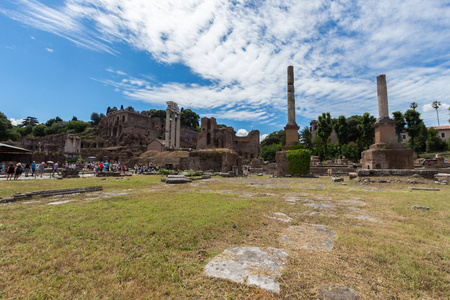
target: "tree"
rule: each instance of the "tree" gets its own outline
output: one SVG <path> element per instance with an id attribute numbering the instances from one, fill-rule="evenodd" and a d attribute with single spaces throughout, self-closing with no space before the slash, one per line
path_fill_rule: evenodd
<path id="1" fill-rule="evenodd" d="M 12 131 L 13 127 L 11 123 L 4 114 L 0 112 L 0 141 L 5 141 L 11 138 L 12 134 Z"/>
<path id="2" fill-rule="evenodd" d="M 37 125 L 38 123 L 39 125 L 38 119 L 34 117 L 28 116 L 27 118 L 23 120 L 21 124 L 17 125 L 22 128 L 28 126 L 28 125 L 33 126 Z"/>
<path id="3" fill-rule="evenodd" d="M 261 146 L 260 157 L 262 157 L 264 161 L 275 162 L 276 160 L 276 152 L 280 151 L 282 147 L 280 144 L 271 144 L 269 145 Z"/>
<path id="4" fill-rule="evenodd" d="M 142 113 L 144 113 L 148 115 L 149 117 L 153 118 L 157 117 L 161 119 L 164 122 L 166 118 L 166 111 L 164 110 L 160 110 L 152 109 L 148 111 L 142 111 Z"/>
<path id="5" fill-rule="evenodd" d="M 441 106 L 441 102 L 439 101 L 435 101 L 432 103 L 432 107 L 436 110 L 438 125 L 439 126 L 440 126 L 438 112 L 439 107 Z"/>
<path id="6" fill-rule="evenodd" d="M 278 144 L 282 146 L 285 145 L 286 141 L 286 134 L 284 130 L 279 130 L 281 131 L 276 131 L 271 133 L 260 143 L 261 147 L 262 147 L 273 144 Z"/>
<path id="7" fill-rule="evenodd" d="M 128 106 L 126 109 L 127 111 L 134 112 L 135 111 L 133 107 L 132 106 Z M 120 109 L 123 109 L 123 105 L 122 108 Z"/>
<path id="8" fill-rule="evenodd" d="M 64 121 L 59 117 L 57 116 L 56 118 L 50 119 L 44 124 L 48 127 L 49 127 L 53 125 L 53 123 L 60 122 Z"/>
<path id="9" fill-rule="evenodd" d="M 28 125 L 24 127 L 20 127 L 19 126 L 18 131 L 22 137 L 25 136 L 32 134 L 33 128 L 33 126 L 29 124 L 30 125 Z"/>
<path id="10" fill-rule="evenodd" d="M 418 106 L 419 105 L 415 102 L 413 102 L 410 104 L 410 108 L 413 110 L 415 110 Z"/>
<path id="11" fill-rule="evenodd" d="M 368 113 L 364 113 L 361 118 L 359 123 L 357 127 L 360 137 L 359 138 L 359 142 L 362 151 L 368 149 L 370 145 L 374 144 L 374 140 L 375 134 L 373 126 L 376 122 L 376 118 Z"/>
<path id="12" fill-rule="evenodd" d="M 421 118 L 420 117 L 420 113 L 413 109 L 410 109 L 405 112 L 404 116 L 407 128 L 406 129 L 410 139 L 409 142 L 409 147 L 415 151 L 415 152 L 419 152 L 419 150 L 416 144 L 416 140 L 419 136 L 421 132 L 423 130 L 421 126 L 423 122 Z"/>
<path id="13" fill-rule="evenodd" d="M 101 117 L 98 113 L 94 112 L 92 113 L 90 118 L 93 124 L 94 125 L 98 125 L 101 119 Z"/>
<path id="14" fill-rule="evenodd" d="M 397 135 L 397 138 L 398 142 L 401 142 L 402 140 L 401 134 L 405 128 L 406 123 L 403 115 L 400 111 L 396 111 L 391 114 L 393 114 L 393 118 L 396 123 L 395 127 L 395 131 Z"/>
<path id="15" fill-rule="evenodd" d="M 67 132 L 68 122 L 64 121 L 59 121 L 61 122 L 56 122 L 54 123 L 50 126 L 45 129 L 45 135 L 49 135 L 54 134 L 63 133 Z"/>
<path id="16" fill-rule="evenodd" d="M 72 121 L 77 121 L 78 120 L 76 116 L 73 116 Z"/>
<path id="17" fill-rule="evenodd" d="M 44 124 L 39 124 L 35 126 L 34 125 L 32 132 L 35 137 L 41 136 L 45 136 L 45 129 L 48 127 Z"/>
<path id="18" fill-rule="evenodd" d="M 182 107 L 180 115 L 181 119 L 181 125 L 183 125 L 195 128 L 199 127 L 199 120 L 200 116 L 196 113 L 190 109 L 183 109 Z"/>
<path id="19" fill-rule="evenodd" d="M 333 130 L 332 125 L 331 117 L 329 112 L 327 112 L 318 117 L 318 123 L 317 134 L 321 139 L 323 143 L 325 151 L 325 157 L 329 156 L 328 155 L 328 150 L 327 143 L 328 145 L 328 140 Z"/>
<path id="20" fill-rule="evenodd" d="M 346 117 L 342 115 L 337 118 L 339 119 L 335 119 L 333 123 L 333 128 L 336 134 L 338 141 L 338 142 L 341 147 L 345 144 L 347 143 L 348 131 L 348 125 Z"/>
<path id="21" fill-rule="evenodd" d="M 303 147 L 306 149 L 310 149 L 310 151 L 313 147 L 312 146 L 312 134 L 309 128 L 309 127 L 306 126 L 300 133 L 300 143 L 305 146 Z"/>
<path id="22" fill-rule="evenodd" d="M 361 116 L 356 115 L 350 116 L 352 117 L 347 118 L 348 129 L 348 133 L 347 142 L 357 142 L 359 135 L 359 133 L 357 127 L 360 122 Z"/>
<path id="23" fill-rule="evenodd" d="M 435 128 L 430 128 L 428 131 L 427 143 L 426 150 L 428 152 L 432 152 L 445 151 L 447 147 L 447 144 L 438 136 L 438 132 Z"/>
<path id="24" fill-rule="evenodd" d="M 86 129 L 89 124 L 88 122 L 80 121 L 70 121 L 68 124 L 67 128 L 67 132 L 72 133 L 81 133 Z"/>

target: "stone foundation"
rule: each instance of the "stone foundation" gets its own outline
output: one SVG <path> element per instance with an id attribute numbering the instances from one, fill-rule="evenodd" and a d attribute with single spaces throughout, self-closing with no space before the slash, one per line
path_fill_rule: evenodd
<path id="1" fill-rule="evenodd" d="M 364 169 L 360 169 L 356 171 L 356 172 L 359 177 L 380 176 L 407 176 L 418 175 L 425 178 L 432 179 L 433 179 L 436 174 L 438 174 L 438 170 L 434 170 L 428 169 L 429 170 L 419 169 L 410 169 L 406 170 L 402 169 L 370 169 L 372 170 Z"/>
<path id="2" fill-rule="evenodd" d="M 414 169 L 413 149 L 370 149 L 362 152 L 362 158 L 361 163 L 363 169 Z"/>

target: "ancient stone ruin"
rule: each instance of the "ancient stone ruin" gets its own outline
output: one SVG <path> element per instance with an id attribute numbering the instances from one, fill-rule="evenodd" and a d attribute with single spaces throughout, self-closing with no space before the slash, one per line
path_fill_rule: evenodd
<path id="1" fill-rule="evenodd" d="M 285 127 L 286 137 L 286 149 L 294 143 L 298 143 L 299 139 L 299 133 L 298 135 L 299 127 L 295 120 L 295 98 L 294 79 L 294 75 L 293 66 L 289 66 L 287 70 L 287 79 L 288 83 L 287 88 L 287 99 L 288 117 L 288 121 Z"/>
<path id="2" fill-rule="evenodd" d="M 218 126 L 215 118 L 213 117 L 209 118 L 205 117 L 201 119 L 201 131 L 198 136 L 197 141 L 197 150 L 202 149 L 213 149 L 224 148 L 232 150 L 242 157 L 244 164 L 250 164 L 251 160 L 258 157 L 259 153 L 259 146 L 260 132 L 257 130 L 253 130 L 245 137 L 236 136 L 233 127 L 226 127 Z"/>
<path id="3" fill-rule="evenodd" d="M 172 101 L 167 101 L 166 117 L 165 136 L 165 147 L 171 149 L 178 149 L 180 148 L 181 118 L 178 106 L 178 104 Z"/>
<path id="4" fill-rule="evenodd" d="M 379 75 L 377 78 L 378 103 L 379 117 L 377 121 L 374 125 L 375 133 L 375 144 L 371 145 L 369 150 L 362 152 L 362 159 L 361 161 L 363 169 L 414 169 L 413 149 L 405 149 L 403 145 L 397 142 L 395 130 L 395 122 L 389 116 L 386 77 L 385 75 Z"/>
<path id="5" fill-rule="evenodd" d="M 288 121 L 285 128 L 286 134 L 286 144 L 281 151 L 276 153 L 276 166 L 277 164 L 276 173 L 278 175 L 284 175 L 288 174 L 288 161 L 286 156 L 290 146 L 294 143 L 298 143 L 299 139 L 299 135 L 298 133 L 299 127 L 296 123 L 295 118 L 295 106 L 294 83 L 294 79 L 293 66 L 289 66 L 287 69 L 287 80 L 288 84 L 287 91 Z"/>

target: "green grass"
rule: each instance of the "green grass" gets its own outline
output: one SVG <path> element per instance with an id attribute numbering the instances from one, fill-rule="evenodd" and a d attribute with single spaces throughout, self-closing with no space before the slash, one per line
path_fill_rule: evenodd
<path id="1" fill-rule="evenodd" d="M 129 180 L 110 178 L 103 180 L 96 178 L 53 180 L 0 181 L 0 197 L 8 197 L 15 193 L 49 189 L 102 185 L 106 194 L 124 190 L 128 195 L 114 196 L 88 201 L 92 194 L 86 194 L 64 197 L 74 201 L 60 205 L 46 205 L 56 198 L 42 198 L 32 203 L 17 202 L 0 207 L 0 298 L 49 299 L 104 299 L 213 298 L 228 299 L 315 298 L 318 287 L 327 284 L 339 284 L 351 287 L 363 298 L 414 298 L 435 299 L 444 298 L 450 293 L 449 204 L 448 197 L 450 190 L 448 186 L 440 186 L 441 192 L 414 191 L 402 193 L 397 190 L 407 191 L 407 185 L 373 184 L 384 192 L 370 192 L 353 180 L 347 186 L 333 185 L 329 178 L 311 179 L 273 179 L 259 177 L 235 179 L 216 178 L 184 185 L 169 185 L 160 182 L 160 176 L 133 176 Z M 283 212 L 294 218 L 294 224 L 324 224 L 338 235 L 334 252 L 300 250 L 290 254 L 288 263 L 281 279 L 282 291 L 278 296 L 259 289 L 207 277 L 202 273 L 207 262 L 226 249 L 239 246 L 281 247 L 278 240 L 282 228 L 289 226 L 264 217 L 271 212 Z M 317 211 L 300 203 L 292 205 L 282 201 L 285 197 L 306 194 L 299 198 L 329 197 L 333 203 L 356 198 L 368 204 L 358 208 L 380 222 L 371 222 L 345 217 L 349 210 L 339 206 L 333 212 L 338 218 L 326 216 L 311 216 L 308 212 Z M 412 205 L 430 206 L 430 211 L 410 210 Z M 314 189 L 321 184 L 325 189 Z"/>

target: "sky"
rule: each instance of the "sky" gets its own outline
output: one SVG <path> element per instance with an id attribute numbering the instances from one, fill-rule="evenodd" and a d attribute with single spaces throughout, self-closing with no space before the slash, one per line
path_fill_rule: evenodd
<path id="1" fill-rule="evenodd" d="M 262 136 L 283 129 L 287 122 L 287 66 L 294 66 L 297 123 L 302 129 L 324 112 L 330 112 L 332 117 L 358 115 L 368 112 L 378 118 L 376 76 L 386 74 L 390 114 L 398 110 L 405 112 L 414 101 L 427 126 L 437 126 L 436 111 L 430 106 L 433 101 L 440 101 L 442 105 L 438 112 L 441 126 L 448 125 L 450 100 L 450 0 L 344 0 L 340 1 L 322 0 L 253 0 L 158 0 L 1 0 L 0 5 L 0 111 L 13 121 L 32 116 L 42 123 L 57 116 L 70 121 L 74 115 L 80 120 L 89 121 L 92 112 L 106 113 L 107 107 L 133 106 L 137 110 L 166 109 L 166 101 L 176 101 L 180 107 L 192 109 L 202 117 L 215 117 L 218 123 L 233 126 L 240 136 L 256 128 Z"/>

